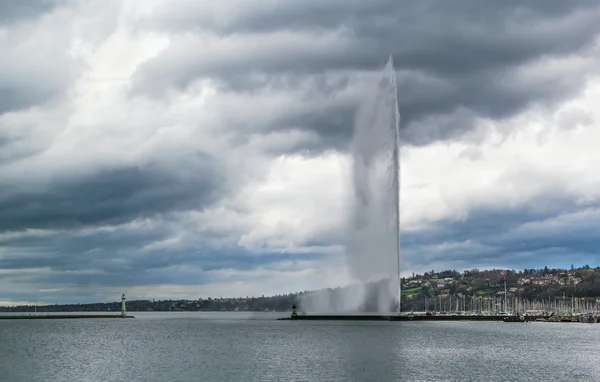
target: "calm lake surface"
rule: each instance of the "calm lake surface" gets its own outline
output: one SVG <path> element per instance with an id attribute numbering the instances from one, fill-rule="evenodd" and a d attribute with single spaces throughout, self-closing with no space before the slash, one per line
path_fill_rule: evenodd
<path id="1" fill-rule="evenodd" d="M 600 324 L 521 323 L 415 322 L 341 322 L 275 321 L 286 314 L 208 313 L 133 313 L 137 319 L 33 320 L 0 320 L 0 381 L 334 381 L 600 381 Z"/>

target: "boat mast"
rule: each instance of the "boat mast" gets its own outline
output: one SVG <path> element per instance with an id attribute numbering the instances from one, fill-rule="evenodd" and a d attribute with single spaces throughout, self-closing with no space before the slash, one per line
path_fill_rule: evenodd
<path id="1" fill-rule="evenodd" d="M 507 283 L 506 276 L 505 274 L 504 285 L 504 312 L 506 313 L 508 312 L 507 303 Z"/>

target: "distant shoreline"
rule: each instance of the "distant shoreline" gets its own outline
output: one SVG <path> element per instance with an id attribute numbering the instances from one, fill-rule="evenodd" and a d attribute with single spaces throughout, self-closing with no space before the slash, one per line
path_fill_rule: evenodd
<path id="1" fill-rule="evenodd" d="M 402 311 L 439 311 L 474 310 L 488 310 L 499 303 L 515 306 L 547 304 L 551 302 L 559 302 L 570 310 L 577 310 L 577 307 L 598 308 L 600 301 L 600 266 L 593 268 L 587 265 L 579 268 L 559 269 L 545 267 L 541 269 L 507 270 L 502 269 L 484 270 L 475 269 L 458 272 L 454 270 L 434 271 L 417 274 L 402 279 Z M 211 312 L 289 312 L 295 303 L 301 308 L 303 297 L 319 292 L 324 301 L 330 301 L 331 308 L 337 306 L 345 291 L 350 286 L 307 291 L 270 296 L 226 298 L 202 298 L 191 300 L 127 300 L 127 310 L 134 312 L 169 312 L 188 311 Z M 74 312 L 118 313 L 121 309 L 121 301 L 107 302 L 35 305 L 0 306 L 0 313 L 32 313 L 36 311 L 45 313 L 66 312 Z M 365 311 L 374 311 L 371 302 L 377 298 L 368 298 L 363 307 Z M 375 284 L 366 284 L 366 290 Z"/>

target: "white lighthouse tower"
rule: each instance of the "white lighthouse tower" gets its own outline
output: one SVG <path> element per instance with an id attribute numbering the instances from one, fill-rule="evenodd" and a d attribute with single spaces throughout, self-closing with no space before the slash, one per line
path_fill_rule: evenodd
<path id="1" fill-rule="evenodd" d="M 122 302 L 121 311 L 121 316 L 122 318 L 126 318 L 127 317 L 126 308 L 126 302 L 125 304 L 126 298 L 125 293 L 123 293 L 121 298 Z"/>

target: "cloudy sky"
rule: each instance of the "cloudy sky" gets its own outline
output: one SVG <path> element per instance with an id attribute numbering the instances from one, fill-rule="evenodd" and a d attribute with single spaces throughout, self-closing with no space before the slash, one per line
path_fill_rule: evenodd
<path id="1" fill-rule="evenodd" d="M 344 255 L 351 180 L 349 151 L 355 111 L 369 78 L 382 68 L 391 52 L 396 67 L 402 128 L 402 206 L 403 268 L 407 273 L 452 268 L 524 267 L 600 265 L 600 6 L 597 0 L 533 0 L 522 6 L 519 1 L 305 0 L 168 0 L 0 0 L 0 303 L 114 301 L 123 290 L 132 298 L 187 298 L 275 294 L 347 283 Z"/>

